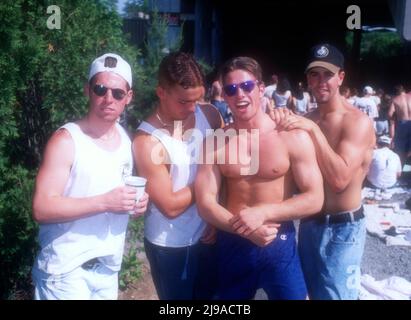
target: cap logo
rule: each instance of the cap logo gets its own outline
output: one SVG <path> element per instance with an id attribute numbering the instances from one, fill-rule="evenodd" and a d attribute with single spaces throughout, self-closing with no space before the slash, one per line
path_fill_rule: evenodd
<path id="1" fill-rule="evenodd" d="M 104 67 L 112 68 L 116 68 L 117 64 L 117 59 L 113 57 L 107 57 L 105 58 Z"/>
<path id="2" fill-rule="evenodd" d="M 315 54 L 317 58 L 323 58 L 327 56 L 328 56 L 329 52 L 328 48 L 324 47 L 326 46 L 321 46 L 316 52 Z"/>

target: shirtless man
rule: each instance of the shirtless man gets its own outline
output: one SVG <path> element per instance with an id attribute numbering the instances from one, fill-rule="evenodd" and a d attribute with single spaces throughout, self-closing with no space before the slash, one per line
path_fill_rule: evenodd
<path id="1" fill-rule="evenodd" d="M 390 107 L 388 113 L 389 118 L 395 123 L 395 130 L 393 126 L 390 127 L 390 135 L 394 141 L 394 149 L 400 156 L 401 162 L 405 164 L 407 157 L 410 156 L 411 150 L 411 92 L 407 93 L 406 94 L 402 84 L 395 87 L 397 94 L 394 98 Z"/>
<path id="2" fill-rule="evenodd" d="M 205 141 L 205 147 L 207 163 L 201 165 L 195 183 L 195 192 L 200 215 L 207 221 L 218 228 L 217 247 L 219 278 L 219 291 L 221 299 L 252 299 L 258 288 L 263 288 L 271 299 L 306 299 L 306 289 L 296 248 L 294 224 L 291 220 L 300 218 L 316 212 L 321 209 L 323 202 L 322 177 L 316 161 L 314 148 L 311 139 L 303 130 L 278 132 L 274 123 L 267 114 L 263 113 L 260 105 L 264 87 L 260 85 L 261 79 L 261 68 L 254 59 L 247 57 L 238 57 L 227 62 L 222 69 L 222 76 L 224 96 L 232 111 L 235 119 L 234 123 L 216 132 Z M 242 157 L 246 153 L 251 164 L 258 158 L 257 167 L 251 166 L 244 161 L 232 161 L 235 155 Z M 228 140 L 224 138 L 223 147 L 214 147 L 222 135 L 230 136 Z M 230 152 L 238 144 L 240 153 Z M 218 202 L 219 195 L 223 200 Z M 241 152 L 243 146 L 246 152 Z"/>
<path id="3" fill-rule="evenodd" d="M 287 114 L 283 111 L 276 110 L 276 123 L 285 130 L 302 129 L 308 133 L 314 143 L 318 162 L 324 179 L 325 195 L 325 203 L 322 211 L 317 215 L 303 220 L 300 225 L 299 238 L 299 247 L 302 264 L 310 298 L 315 299 L 357 299 L 360 282 L 360 267 L 365 241 L 365 221 L 361 201 L 362 184 L 372 159 L 375 137 L 373 126 L 369 117 L 351 105 L 342 98 L 338 90 L 344 79 L 344 58 L 338 49 L 328 44 L 321 44 L 312 48 L 306 70 L 307 82 L 318 103 L 318 109 L 309 114 L 307 118 L 291 114 Z"/>

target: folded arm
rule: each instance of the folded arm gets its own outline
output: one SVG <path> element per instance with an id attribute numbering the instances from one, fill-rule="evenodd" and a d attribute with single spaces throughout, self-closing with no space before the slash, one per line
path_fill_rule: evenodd
<path id="1" fill-rule="evenodd" d="M 133 142 L 133 152 L 137 170 L 139 174 L 147 179 L 146 190 L 150 197 L 150 201 L 152 201 L 167 218 L 175 218 L 182 214 L 186 209 L 194 203 L 194 192 L 193 185 L 189 185 L 177 191 L 173 191 L 172 180 L 166 163 L 168 158 L 167 152 L 160 142 L 150 135 L 143 133 L 139 133 L 135 138 Z"/>
<path id="2" fill-rule="evenodd" d="M 218 201 L 222 178 L 220 171 L 217 165 L 211 164 L 203 164 L 199 166 L 195 184 L 196 201 L 200 216 L 206 221 L 217 228 L 226 232 L 235 233 L 235 229 L 233 228 L 230 220 L 235 216 L 233 214 L 220 205 Z M 278 225 L 269 223 L 261 226 L 252 232 L 242 236 L 248 239 L 258 246 L 265 246 L 274 240 L 278 231 Z"/>

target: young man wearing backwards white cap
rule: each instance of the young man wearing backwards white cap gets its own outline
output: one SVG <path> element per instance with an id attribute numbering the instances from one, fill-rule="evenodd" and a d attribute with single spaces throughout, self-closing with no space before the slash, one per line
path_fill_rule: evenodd
<path id="1" fill-rule="evenodd" d="M 33 204 L 33 217 L 40 225 L 39 235 L 40 251 L 36 259 L 32 273 L 35 286 L 35 299 L 116 299 L 118 291 L 118 272 L 121 266 L 126 229 L 129 217 L 127 212 L 133 210 L 135 216 L 143 215 L 149 198 L 145 194 L 137 204 L 135 200 L 135 189 L 123 185 L 123 174 L 131 174 L 133 165 L 130 140 L 126 132 L 116 121 L 132 98 L 132 77 L 130 65 L 118 55 L 109 53 L 94 60 L 90 69 L 88 82 L 84 87 L 84 92 L 90 101 L 88 114 L 79 121 L 65 124 L 54 133 L 47 144 L 42 163 L 37 176 Z"/>
<path id="2" fill-rule="evenodd" d="M 367 173 L 375 143 L 375 136 L 371 120 L 364 114 L 342 99 L 338 91 L 345 77 L 343 56 L 337 48 L 328 44 L 321 44 L 312 48 L 306 69 L 307 83 L 317 101 L 318 109 L 309 114 L 307 118 L 277 110 L 275 114 L 276 122 L 287 131 L 298 128 L 309 132 L 315 146 L 317 158 L 324 180 L 325 199 L 323 208 L 320 213 L 301 222 L 299 236 L 299 248 L 303 270 L 310 299 L 357 299 L 360 282 L 360 267 L 365 241 L 365 224 L 361 201 L 362 183 Z"/>

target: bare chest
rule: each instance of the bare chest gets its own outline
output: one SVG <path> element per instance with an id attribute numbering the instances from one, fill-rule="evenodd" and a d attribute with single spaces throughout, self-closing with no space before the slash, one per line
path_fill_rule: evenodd
<path id="1" fill-rule="evenodd" d="M 328 119 L 318 121 L 317 123 L 327 140 L 330 146 L 335 150 L 337 147 L 341 139 L 342 131 L 342 119 L 340 119 L 336 117 Z"/>
<path id="2" fill-rule="evenodd" d="M 260 179 L 266 179 L 273 180 L 283 176 L 287 173 L 290 167 L 290 163 L 288 153 L 286 146 L 277 134 L 265 134 L 247 138 L 238 136 L 226 143 L 222 151 L 220 151 L 220 158 L 224 158 L 224 162 L 219 164 L 222 175 L 232 178 L 237 178 L 249 176 L 253 176 Z"/>

